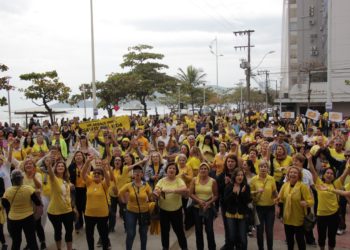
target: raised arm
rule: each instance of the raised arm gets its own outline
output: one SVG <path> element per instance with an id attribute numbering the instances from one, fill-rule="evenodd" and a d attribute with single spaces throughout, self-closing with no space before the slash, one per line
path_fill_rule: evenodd
<path id="1" fill-rule="evenodd" d="M 312 159 L 313 157 L 309 151 L 306 155 L 306 157 L 308 161 L 308 166 L 311 173 L 312 174 L 314 183 L 316 183 L 318 176 L 313 163 L 313 159 Z"/>
<path id="2" fill-rule="evenodd" d="M 81 172 L 83 180 L 85 181 L 87 180 L 88 172 L 90 172 L 91 166 L 91 162 L 93 161 L 94 157 L 93 155 L 88 155 L 88 156 L 84 165 L 82 169 L 82 174 Z"/>
<path id="3" fill-rule="evenodd" d="M 108 158 L 106 158 L 108 159 L 103 161 L 103 165 L 102 169 L 104 173 L 104 179 L 107 186 L 108 187 L 110 186 L 110 182 L 111 178 L 115 179 L 112 177 L 111 176 L 111 169 L 109 163 Z M 113 176 L 113 173 L 112 174 Z"/>

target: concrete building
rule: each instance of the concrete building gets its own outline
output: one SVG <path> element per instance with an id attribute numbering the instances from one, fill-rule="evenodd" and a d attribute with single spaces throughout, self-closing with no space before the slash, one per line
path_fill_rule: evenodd
<path id="1" fill-rule="evenodd" d="M 294 111 L 298 113 L 304 114 L 308 106 L 313 109 L 317 109 L 321 112 L 325 112 L 327 99 L 327 90 L 329 90 L 329 101 L 328 108 L 337 112 L 342 112 L 346 116 L 350 116 L 350 85 L 346 83 L 350 80 L 350 33 L 349 29 L 350 19 L 350 0 L 332 0 L 332 3 L 327 0 L 284 0 L 282 41 L 281 86 L 280 97 L 276 102 L 282 104 L 282 110 Z M 326 84 L 329 80 L 330 87 Z"/>

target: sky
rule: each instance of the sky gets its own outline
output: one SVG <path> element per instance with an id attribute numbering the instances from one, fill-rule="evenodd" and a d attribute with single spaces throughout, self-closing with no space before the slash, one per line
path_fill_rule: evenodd
<path id="1" fill-rule="evenodd" d="M 216 85 L 216 57 L 210 51 L 209 45 L 216 37 L 218 42 L 218 54 L 223 54 L 218 59 L 219 68 L 218 72 L 219 86 L 234 87 L 244 76 L 244 71 L 239 67 L 240 59 L 247 57 L 247 50 L 235 50 L 233 46 L 247 45 L 247 36 L 234 36 L 233 31 L 252 29 L 256 31 L 251 35 L 251 44 L 255 46 L 251 51 L 252 67 L 258 65 L 265 54 L 271 51 L 276 51 L 266 56 L 258 70 L 271 70 L 271 79 L 279 79 L 281 55 L 282 0 L 178 0 L 174 1 L 162 0 L 130 0 L 126 1 L 106 0 L 93 0 L 96 81 L 104 81 L 107 75 L 113 72 L 124 72 L 120 67 L 122 56 L 128 52 L 129 47 L 145 43 L 154 47 L 153 51 L 164 55 L 163 62 L 170 67 L 166 72 L 174 77 L 180 68 L 184 69 L 190 65 L 203 70 L 207 75 L 207 85 Z M 92 82 L 91 53 L 90 0 L 0 0 L 0 18 L 2 22 L 0 26 L 0 63 L 6 64 L 10 69 L 1 75 L 11 76 L 11 84 L 17 88 L 11 92 L 11 107 L 18 109 L 35 105 L 18 92 L 18 88 L 25 88 L 31 83 L 19 80 L 19 75 L 32 72 L 43 72 L 56 70 L 62 82 L 71 88 L 73 93 L 77 93 L 79 84 Z M 0 96 L 6 95 L 5 91 L 0 91 Z"/>

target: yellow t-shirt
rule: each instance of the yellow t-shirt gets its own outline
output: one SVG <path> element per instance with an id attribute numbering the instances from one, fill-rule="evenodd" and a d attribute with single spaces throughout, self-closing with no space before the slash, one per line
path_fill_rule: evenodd
<path id="1" fill-rule="evenodd" d="M 287 225 L 299 226 L 303 225 L 305 214 L 305 208 L 300 205 L 300 202 L 303 200 L 307 202 L 309 207 L 313 206 L 314 201 L 309 188 L 304 183 L 298 182 L 292 187 L 289 182 L 285 182 L 282 187 L 279 194 L 280 200 L 284 204 L 283 223 Z"/>
<path id="2" fill-rule="evenodd" d="M 187 162 L 187 166 L 191 167 L 192 169 L 192 171 L 194 171 L 198 172 L 199 168 L 199 167 L 201 163 L 200 159 L 199 159 L 196 157 L 189 157 Z"/>
<path id="3" fill-rule="evenodd" d="M 274 173 L 274 177 L 276 182 L 279 182 L 283 176 L 283 175 L 287 173 L 287 169 L 286 168 L 292 165 L 293 164 L 292 157 L 288 155 L 284 160 L 280 161 L 279 161 L 275 158 L 274 157 L 273 163 Z M 285 168 L 285 169 L 281 170 L 282 167 Z"/>
<path id="4" fill-rule="evenodd" d="M 331 215 L 337 212 L 339 208 L 339 201 L 338 203 L 339 198 L 338 195 L 328 191 L 323 191 L 318 188 L 319 185 L 328 186 L 326 187 L 330 190 L 338 189 L 342 189 L 343 186 L 339 178 L 334 181 L 333 183 L 329 184 L 325 183 L 318 177 L 316 182 L 316 186 L 318 198 L 318 202 L 317 213 L 318 216 L 326 216 Z"/>
<path id="5" fill-rule="evenodd" d="M 215 156 L 213 164 L 216 168 L 216 176 L 220 175 L 223 171 L 224 167 L 225 156 L 223 156 L 219 153 Z"/>
<path id="6" fill-rule="evenodd" d="M 71 202 L 70 191 L 70 187 L 69 183 L 60 178 L 54 176 L 54 179 L 50 179 L 51 190 L 50 199 L 47 212 L 50 214 L 54 215 L 58 215 L 65 214 L 71 212 L 72 212 Z"/>
<path id="7" fill-rule="evenodd" d="M 88 176 L 86 180 L 87 191 L 86 196 L 87 194 L 86 205 L 85 214 L 86 216 L 97 217 L 107 217 L 109 212 L 108 205 L 107 192 L 108 188 L 105 182 L 104 181 L 99 183 L 94 182 L 90 176 Z"/>
<path id="8" fill-rule="evenodd" d="M 86 186 L 86 184 L 83 178 L 81 172 L 81 168 L 80 170 L 77 166 L 76 168 L 76 180 L 75 187 L 81 188 L 85 188 Z"/>
<path id="9" fill-rule="evenodd" d="M 336 151 L 334 148 L 329 148 L 330 153 L 332 157 L 339 161 L 344 161 L 345 159 L 344 152 L 339 153 L 337 152 Z"/>
<path id="10" fill-rule="evenodd" d="M 181 208 L 182 204 L 182 196 L 179 194 L 171 193 L 167 193 L 164 198 L 161 194 L 159 201 L 159 207 L 164 210 L 169 211 L 175 211 Z M 181 178 L 177 178 L 173 181 L 170 181 L 166 178 L 161 178 L 163 179 L 159 180 L 157 184 L 155 189 L 157 190 L 168 189 L 176 189 L 181 188 L 187 186 Z"/>
<path id="11" fill-rule="evenodd" d="M 194 121 L 188 120 L 186 121 L 188 122 L 186 122 L 188 126 L 189 129 L 195 129 L 196 127 L 196 121 L 192 120 Z"/>
<path id="12" fill-rule="evenodd" d="M 207 160 L 211 163 L 214 161 L 214 158 L 217 153 L 217 149 L 215 145 L 213 145 L 213 149 L 209 146 L 204 144 L 201 149 L 202 154 L 204 155 Z"/>
<path id="13" fill-rule="evenodd" d="M 193 177 L 193 173 L 192 168 L 186 165 L 185 167 L 181 168 L 179 166 L 179 172 L 177 176 L 178 177 L 182 178 L 188 188 L 190 185 L 191 181 Z M 187 178 L 185 180 L 185 177 L 181 177 L 182 174 L 185 174 Z"/>
<path id="14" fill-rule="evenodd" d="M 33 146 L 32 151 L 32 153 L 38 153 L 45 152 L 45 153 L 49 151 L 48 147 L 47 147 L 46 143 L 44 143 L 41 145 L 37 144 L 36 142 Z"/>
<path id="15" fill-rule="evenodd" d="M 136 213 L 140 213 L 138 212 L 144 213 L 149 211 L 149 198 L 152 192 L 152 190 L 148 183 L 144 183 L 139 187 L 137 187 L 133 182 L 125 184 L 119 191 L 119 196 L 124 196 L 127 192 L 128 194 L 127 210 Z"/>
<path id="16" fill-rule="evenodd" d="M 14 149 L 12 153 L 12 158 L 13 156 L 16 160 L 21 161 L 22 161 L 26 158 L 27 154 L 25 150 L 21 149 L 18 150 Z"/>
<path id="17" fill-rule="evenodd" d="M 111 182 L 109 193 L 111 197 L 118 197 L 118 195 L 114 194 L 113 189 L 116 186 L 119 191 L 123 186 L 131 181 L 130 172 L 129 174 L 128 167 L 124 165 L 123 170 L 121 175 L 119 169 L 114 169 L 113 172 L 115 182 Z"/>
<path id="18" fill-rule="evenodd" d="M 28 185 L 32 187 L 37 191 L 39 191 L 41 190 L 36 188 L 36 187 L 33 179 L 29 179 L 24 173 L 23 183 L 24 185 Z M 35 176 L 39 183 L 40 182 L 42 185 L 42 175 L 39 173 L 35 173 Z"/>
<path id="19" fill-rule="evenodd" d="M 242 137 L 242 143 L 250 143 L 254 142 L 255 138 L 254 140 L 254 135 L 252 134 L 244 134 Z"/>
<path id="20" fill-rule="evenodd" d="M 206 201 L 210 200 L 213 196 L 213 183 L 214 179 L 209 177 L 209 179 L 207 183 L 205 184 L 201 184 L 198 177 L 196 177 L 196 179 L 194 181 L 195 185 L 194 188 L 194 192 L 197 197 L 201 200 Z M 197 207 L 198 207 L 198 205 L 194 205 Z"/>
<path id="21" fill-rule="evenodd" d="M 257 175 L 252 178 L 250 185 L 251 189 L 252 192 L 257 191 L 261 188 L 265 189 L 264 190 L 261 194 L 254 194 L 260 196 L 259 200 L 257 201 L 257 205 L 260 206 L 273 206 L 274 204 L 274 200 L 273 193 L 278 190 L 277 189 L 275 180 L 272 176 L 268 175 L 267 175 L 265 179 L 262 179 Z"/>
<path id="22" fill-rule="evenodd" d="M 20 220 L 25 218 L 33 214 L 33 204 L 31 199 L 31 195 L 35 192 L 34 188 L 28 185 L 23 185 L 19 186 L 12 186 L 8 188 L 5 192 L 3 197 L 7 199 L 9 201 L 10 205 L 10 209 L 8 217 L 12 220 Z"/>

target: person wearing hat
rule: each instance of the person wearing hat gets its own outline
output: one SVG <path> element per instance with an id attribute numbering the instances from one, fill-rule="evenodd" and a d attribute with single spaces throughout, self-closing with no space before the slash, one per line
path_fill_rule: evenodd
<path id="1" fill-rule="evenodd" d="M 134 239 L 136 235 L 136 229 L 137 223 L 139 226 L 139 230 L 141 246 L 141 250 L 147 250 L 147 237 L 148 227 L 150 223 L 149 204 L 152 194 L 152 190 L 150 186 L 147 182 L 142 181 L 143 175 L 144 177 L 143 168 L 139 165 L 134 165 L 133 168 L 133 181 L 126 184 L 119 190 L 119 198 L 123 200 L 127 205 L 125 216 L 126 234 L 126 249 L 129 250 L 133 249 L 133 245 Z"/>
<path id="2" fill-rule="evenodd" d="M 218 198 L 218 188 L 216 180 L 210 177 L 209 173 L 211 169 L 208 163 L 202 162 L 199 168 L 199 173 L 197 177 L 193 178 L 190 188 L 190 196 L 195 203 L 194 208 L 195 228 L 197 249 L 202 250 L 204 249 L 203 230 L 203 223 L 205 226 L 205 230 L 207 235 L 208 249 L 211 250 L 215 250 L 216 246 L 213 225 L 214 220 L 216 216 L 215 202 Z"/>
<path id="3" fill-rule="evenodd" d="M 15 250 L 19 250 L 21 245 L 22 237 L 22 229 L 24 232 L 29 249 L 34 250 L 38 250 L 38 245 L 36 239 L 35 232 L 36 231 L 32 229 L 35 228 L 35 221 L 33 215 L 33 203 L 38 206 L 41 205 L 41 201 L 35 193 L 35 189 L 32 187 L 27 185 L 23 185 L 23 175 L 21 171 L 16 169 L 11 172 L 11 179 L 13 186 L 9 187 L 5 192 L 2 199 L 2 204 L 8 212 L 8 228 L 10 235 L 12 239 L 12 245 L 11 249 Z"/>

